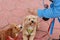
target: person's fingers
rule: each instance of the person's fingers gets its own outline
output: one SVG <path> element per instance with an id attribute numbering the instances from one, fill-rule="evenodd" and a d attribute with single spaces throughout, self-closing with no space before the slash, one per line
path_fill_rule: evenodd
<path id="1" fill-rule="evenodd" d="M 34 9 L 28 8 L 27 7 L 28 13 L 33 14 L 34 13 Z"/>
<path id="2" fill-rule="evenodd" d="M 35 11 L 33 9 L 29 9 L 28 12 L 33 13 Z"/>
<path id="3" fill-rule="evenodd" d="M 48 4 L 44 4 L 44 7 L 47 8 L 49 7 Z"/>
<path id="4" fill-rule="evenodd" d="M 33 15 L 37 15 L 35 8 L 27 8 L 29 14 Z"/>
<path id="5" fill-rule="evenodd" d="M 48 0 L 52 2 L 54 1 L 52 0 Z"/>

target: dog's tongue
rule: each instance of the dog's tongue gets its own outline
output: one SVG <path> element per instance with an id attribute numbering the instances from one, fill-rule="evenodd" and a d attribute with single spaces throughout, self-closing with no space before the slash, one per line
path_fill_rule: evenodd
<path id="1" fill-rule="evenodd" d="M 35 25 L 37 23 L 30 23 L 31 26 Z"/>
<path id="2" fill-rule="evenodd" d="M 28 29 L 32 30 L 33 29 L 31 25 Z"/>
<path id="3" fill-rule="evenodd" d="M 35 24 L 32 23 L 31 25 L 33 26 Z"/>

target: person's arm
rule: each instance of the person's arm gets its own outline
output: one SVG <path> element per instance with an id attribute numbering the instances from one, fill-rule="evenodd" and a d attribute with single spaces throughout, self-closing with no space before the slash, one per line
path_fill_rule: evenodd
<path id="1" fill-rule="evenodd" d="M 48 10 L 49 5 L 48 7 L 48 4 L 44 4 L 45 11 L 47 8 Z M 44 21 L 48 21 L 50 19 L 45 17 L 44 17 L 42 18 Z"/>
<path id="2" fill-rule="evenodd" d="M 53 0 L 48 0 L 51 2 L 53 2 Z"/>
<path id="3" fill-rule="evenodd" d="M 58 10 L 59 13 L 55 13 L 57 12 L 52 10 L 54 9 L 50 8 L 49 9 L 43 10 L 39 9 L 35 11 L 32 9 L 32 12 L 30 9 L 29 13 L 33 15 L 35 15 L 41 17 L 51 18 L 55 18 L 60 17 L 60 10 L 59 12 Z M 53 14 L 53 12 L 54 12 L 54 13 Z"/>
<path id="4" fill-rule="evenodd" d="M 53 0 L 53 3 L 55 5 L 51 8 L 44 10 L 42 10 L 38 9 L 37 12 L 39 17 L 43 17 L 50 18 L 56 18 L 60 17 L 60 0 Z"/>
<path id="5" fill-rule="evenodd" d="M 36 11 L 33 10 L 29 12 L 34 15 L 38 15 L 40 17 L 52 18 L 56 18 L 60 17 L 60 0 L 53 0 L 53 5 L 54 3 L 53 7 L 48 8 L 50 9 L 43 10 L 39 9 Z"/>
<path id="6" fill-rule="evenodd" d="M 41 17 L 52 18 L 56 18 L 60 17 L 60 12 L 58 13 L 59 12 L 55 13 L 57 12 L 55 11 L 50 8 L 49 9 L 41 11 L 42 10 L 38 10 L 38 16 Z"/>

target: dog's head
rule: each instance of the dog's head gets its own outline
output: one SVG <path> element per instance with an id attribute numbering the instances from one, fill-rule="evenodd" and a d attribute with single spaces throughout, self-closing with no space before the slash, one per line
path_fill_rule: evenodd
<path id="1" fill-rule="evenodd" d="M 18 35 L 22 29 L 22 26 L 20 25 L 13 24 L 9 24 L 5 26 L 3 27 L 5 28 L 0 29 L 0 40 L 6 40 L 7 36 L 9 36 L 13 38 L 15 38 L 17 35 L 18 37 Z"/>
<path id="2" fill-rule="evenodd" d="M 11 24 L 10 27 L 6 32 L 6 34 L 12 37 L 13 38 L 17 36 L 18 36 L 18 35 L 21 31 L 22 30 L 22 26 L 21 25 Z"/>
<path id="3" fill-rule="evenodd" d="M 15 29 L 16 28 L 17 29 L 21 32 L 23 28 L 22 25 L 16 25 Z"/>
<path id="4" fill-rule="evenodd" d="M 11 25 L 11 29 L 12 29 L 17 32 L 19 32 L 20 31 L 22 26 L 21 25 L 17 25 L 13 24 Z"/>
<path id="5" fill-rule="evenodd" d="M 36 25 L 38 20 L 37 21 L 37 16 L 32 15 L 28 15 L 28 17 L 27 15 L 24 21 L 24 24 L 27 25 Z"/>

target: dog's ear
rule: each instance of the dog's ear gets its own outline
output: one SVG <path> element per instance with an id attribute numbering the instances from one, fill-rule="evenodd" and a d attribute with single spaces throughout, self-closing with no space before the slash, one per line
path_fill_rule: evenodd
<path id="1" fill-rule="evenodd" d="M 23 23 L 24 25 L 27 20 L 28 16 L 26 16 L 27 17 L 24 17 Z"/>
<path id="2" fill-rule="evenodd" d="M 24 17 L 22 24 L 22 25 L 24 29 L 26 18 L 27 17 Z"/>
<path id="3" fill-rule="evenodd" d="M 40 23 L 37 23 L 36 30 L 40 29 L 39 28 Z"/>
<path id="4" fill-rule="evenodd" d="M 23 30 L 27 25 L 26 24 L 29 16 L 25 16 L 23 22 L 22 27 L 23 25 Z"/>
<path id="5" fill-rule="evenodd" d="M 40 23 L 37 18 L 37 27 L 36 25 L 37 29 L 38 30 L 40 26 Z"/>
<path id="6" fill-rule="evenodd" d="M 11 27 L 8 27 L 12 29 L 15 28 L 17 24 L 12 23 L 9 25 Z"/>

